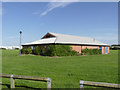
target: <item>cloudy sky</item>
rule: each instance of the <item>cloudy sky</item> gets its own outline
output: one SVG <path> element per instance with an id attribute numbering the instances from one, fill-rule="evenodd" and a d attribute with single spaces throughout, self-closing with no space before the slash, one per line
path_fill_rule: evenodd
<path id="1" fill-rule="evenodd" d="M 33 41 L 38 40 L 45 34 L 49 32 L 74 35 L 80 36 L 91 37 L 108 44 L 116 44 L 118 41 L 118 3 L 116 2 L 88 2 L 39 2 L 28 2 L 18 3 L 12 2 L 8 3 L 8 2 L 2 4 L 2 44 L 7 46 L 12 45 L 19 45 L 19 31 L 22 30 L 22 44 Z"/>

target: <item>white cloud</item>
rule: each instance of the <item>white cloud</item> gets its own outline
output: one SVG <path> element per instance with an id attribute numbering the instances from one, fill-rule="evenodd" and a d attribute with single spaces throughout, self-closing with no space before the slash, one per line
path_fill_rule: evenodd
<path id="1" fill-rule="evenodd" d="M 51 0 L 51 2 L 49 4 L 48 2 L 47 9 L 43 12 L 40 14 L 43 16 L 47 14 L 51 11 L 56 8 L 63 8 L 70 4 L 81 0 L 72 0 L 69 2 L 65 2 L 65 0 L 60 0 L 62 1 L 56 0 Z"/>
<path id="2" fill-rule="evenodd" d="M 111 1 L 116 2 L 118 2 L 120 0 L 38 0 L 37 2 L 41 1 L 42 2 L 49 2 L 47 6 L 47 9 L 40 14 L 41 13 L 39 11 L 35 12 L 32 13 L 35 14 L 39 14 L 42 16 L 46 15 L 50 12 L 56 8 L 63 8 L 67 6 L 72 3 L 77 2 L 113 2 Z M 31 1 L 32 1 L 33 0 L 31 0 Z M 34 0 L 34 1 L 35 1 L 36 0 Z"/>
<path id="3" fill-rule="evenodd" d="M 47 14 L 54 9 L 59 7 L 63 7 L 62 8 L 72 3 L 70 2 L 52 2 L 47 5 L 47 10 L 46 10 L 42 13 L 40 14 L 43 16 Z"/>

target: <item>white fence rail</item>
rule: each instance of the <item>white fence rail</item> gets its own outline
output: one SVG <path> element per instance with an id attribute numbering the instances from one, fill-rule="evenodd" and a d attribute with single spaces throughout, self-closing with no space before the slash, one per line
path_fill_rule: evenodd
<path id="1" fill-rule="evenodd" d="M 101 87 L 116 88 L 120 88 L 120 84 L 116 84 L 108 83 L 98 82 L 86 81 L 80 80 L 80 89 L 83 89 L 84 87 L 84 85 L 90 86 Z"/>
<path id="2" fill-rule="evenodd" d="M 38 77 L 28 76 L 14 75 L 13 75 L 4 74 L 0 75 L 0 77 L 6 78 L 10 78 L 10 88 L 15 88 L 15 79 L 20 79 L 27 80 L 38 81 L 47 82 L 47 88 L 50 90 L 51 86 L 51 79 L 49 78 Z"/>

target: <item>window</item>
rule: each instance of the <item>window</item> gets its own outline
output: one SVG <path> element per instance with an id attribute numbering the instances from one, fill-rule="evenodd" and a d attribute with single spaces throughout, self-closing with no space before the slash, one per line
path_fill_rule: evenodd
<path id="1" fill-rule="evenodd" d="M 31 46 L 31 49 L 34 50 L 35 50 L 35 46 Z"/>
<path id="2" fill-rule="evenodd" d="M 31 46 L 32 51 L 33 50 L 33 46 Z"/>
<path id="3" fill-rule="evenodd" d="M 37 46 L 33 46 L 33 50 L 35 50 L 35 47 Z"/>

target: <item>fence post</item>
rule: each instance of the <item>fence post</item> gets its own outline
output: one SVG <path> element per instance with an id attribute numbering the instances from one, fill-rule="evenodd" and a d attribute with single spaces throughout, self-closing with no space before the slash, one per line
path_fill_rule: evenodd
<path id="1" fill-rule="evenodd" d="M 48 89 L 46 90 L 51 90 L 51 79 L 49 78 L 47 78 L 47 87 Z"/>
<path id="2" fill-rule="evenodd" d="M 15 88 L 15 78 L 14 80 L 13 75 L 11 75 L 10 78 L 10 88 Z"/>
<path id="3" fill-rule="evenodd" d="M 84 81 L 82 80 L 80 80 L 80 90 L 83 90 L 84 87 L 83 86 Z"/>

